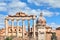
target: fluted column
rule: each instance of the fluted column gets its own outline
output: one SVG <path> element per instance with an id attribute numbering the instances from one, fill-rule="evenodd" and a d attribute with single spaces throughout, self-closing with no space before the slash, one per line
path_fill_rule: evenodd
<path id="1" fill-rule="evenodd" d="M 24 20 L 22 20 L 22 40 L 24 40 Z"/>
<path id="2" fill-rule="evenodd" d="M 8 19 L 5 19 L 5 27 L 6 25 L 5 29 L 6 27 L 6 33 L 5 31 L 6 38 L 8 35 Z"/>
<path id="3" fill-rule="evenodd" d="M 33 34 L 34 40 L 35 40 L 35 20 L 33 18 Z"/>
<path id="4" fill-rule="evenodd" d="M 13 35 L 14 30 L 13 32 L 14 24 L 14 19 L 12 19 L 12 26 L 11 24 L 12 30 L 12 37 Z"/>
<path id="5" fill-rule="evenodd" d="M 19 37 L 19 22 L 18 24 L 19 19 L 17 19 L 17 25 L 16 32 L 17 32 L 16 36 Z"/>

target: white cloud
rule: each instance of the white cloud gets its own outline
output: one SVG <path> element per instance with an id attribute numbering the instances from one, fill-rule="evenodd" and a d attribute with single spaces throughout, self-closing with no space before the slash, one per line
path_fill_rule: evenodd
<path id="1" fill-rule="evenodd" d="M 60 0 L 28 0 L 29 3 L 33 3 L 38 6 L 43 5 L 43 3 L 47 3 L 49 5 L 53 7 L 55 7 L 60 8 Z M 46 4 L 44 4 L 44 5 L 45 5 Z"/>
<path id="2" fill-rule="evenodd" d="M 13 15 L 17 13 L 18 12 L 23 12 L 29 15 L 31 14 L 32 15 L 40 15 L 41 11 L 40 9 L 32 9 L 26 6 L 27 7 L 19 8 L 21 7 L 16 7 L 14 8 L 13 6 L 13 8 L 9 10 L 9 14 L 12 14 Z M 47 10 L 42 10 L 43 16 L 52 17 L 54 14 L 59 15 L 58 13 L 51 12 Z M 24 8 L 24 9 L 23 10 L 23 8 Z"/>
<path id="3" fill-rule="evenodd" d="M 60 13 L 56 12 L 55 14 L 56 16 L 60 15 Z"/>
<path id="4" fill-rule="evenodd" d="M 28 8 L 30 9 L 26 8 L 25 10 L 21 10 L 24 12 L 28 14 L 29 15 L 36 15 L 40 14 L 40 10 L 38 9 L 34 10 L 36 9 L 32 9 Z"/>
<path id="5" fill-rule="evenodd" d="M 54 13 L 46 10 L 44 10 L 42 11 L 44 16 L 46 16 L 50 17 L 54 15 Z"/>
<path id="6" fill-rule="evenodd" d="M 7 10 L 7 6 L 6 8 L 7 4 L 3 2 L 0 2 L 0 11 L 6 11 Z"/>
<path id="7" fill-rule="evenodd" d="M 7 8 L 5 7 L 0 7 L 0 11 L 7 11 Z"/>
<path id="8" fill-rule="evenodd" d="M 23 2 L 19 1 L 18 2 L 14 1 L 13 1 L 7 5 L 9 5 L 8 8 L 9 6 L 8 11 L 9 9 L 8 13 L 13 15 L 17 13 L 17 12 L 21 12 L 20 11 L 25 9 L 27 6 L 27 4 Z"/>
<path id="9" fill-rule="evenodd" d="M 54 29 L 57 29 L 55 28 L 60 27 L 60 25 L 54 22 L 47 24 Z"/>
<path id="10" fill-rule="evenodd" d="M 20 0 L 0 0 L 0 2 L 9 2 L 16 1 L 16 2 Z"/>
<path id="11" fill-rule="evenodd" d="M 42 11 L 39 9 L 32 9 L 28 8 L 27 10 L 27 8 L 24 10 L 22 11 L 28 14 L 39 15 L 40 15 L 41 11 L 43 14 L 43 16 L 52 17 L 54 14 L 59 15 L 59 14 L 52 12 L 51 12 L 47 10 L 42 10 Z"/>
<path id="12" fill-rule="evenodd" d="M 0 6 L 6 6 L 6 3 L 2 2 L 0 2 Z"/>
<path id="13" fill-rule="evenodd" d="M 8 13 L 13 15 L 17 13 L 18 12 L 23 12 L 29 15 L 31 14 L 32 16 L 32 14 L 35 15 L 40 15 L 41 11 L 40 9 L 32 9 L 26 6 L 27 7 L 23 7 L 26 9 L 23 9 L 19 7 L 14 8 L 9 11 L 10 12 Z M 47 10 L 42 10 L 43 15 L 46 16 L 50 17 L 54 15 L 54 13 Z"/>
<path id="14" fill-rule="evenodd" d="M 20 2 L 11 2 L 9 5 L 9 7 L 18 7 L 22 8 L 27 6 L 26 3 L 22 2 L 18 1 Z"/>
<path id="15" fill-rule="evenodd" d="M 5 22 L 4 24 L 5 18 L 7 15 L 0 14 L 0 28 L 6 27 L 4 26 Z"/>
<path id="16" fill-rule="evenodd" d="M 7 8 L 14 7 L 18 6 L 19 8 L 19 6 L 23 8 L 24 6 L 25 8 L 25 4 L 20 2 L 18 1 L 20 0 L 0 0 L 0 11 L 7 11 Z M 9 2 L 10 2 L 10 3 L 6 3 Z M 11 3 L 11 5 L 9 4 Z"/>
<path id="17" fill-rule="evenodd" d="M 17 13 L 18 12 L 22 12 L 26 13 L 30 15 L 31 14 L 36 15 L 40 15 L 41 10 L 39 9 L 32 9 L 28 7 L 26 3 L 22 2 L 18 1 L 20 2 L 13 2 L 9 4 L 9 11 L 8 11 L 10 16 L 11 13 L 13 15 Z M 46 10 L 42 10 L 44 16 L 48 16 L 50 17 L 54 14 L 51 12 Z M 15 5 L 15 3 L 16 3 L 16 4 Z"/>
<path id="18" fill-rule="evenodd" d="M 13 1 L 15 0 L 10 0 L 11 2 L 7 5 L 6 3 L 2 2 L 0 4 L 0 11 L 8 10 L 8 13 L 8 14 L 12 14 L 12 15 L 16 14 L 16 13 L 21 11 L 24 12 L 28 14 L 32 14 L 39 15 L 41 11 L 40 9 L 33 9 L 29 8 L 27 4 L 18 0 Z M 47 10 L 42 10 L 44 16 L 46 16 L 50 17 L 54 15 L 54 14 L 54 13 L 49 11 Z M 31 1 L 33 0 L 29 0 L 27 1 L 31 2 L 29 1 L 34 2 L 40 3 L 40 1 L 43 2 L 43 0 L 38 1 L 40 0 L 35 0 Z M 57 13 L 55 13 L 56 15 L 60 15 Z M 8 9 L 7 8 L 6 6 L 8 6 Z M 9 0 L 5 0 L 7 1 Z M 45 2 L 46 4 L 46 1 Z"/>

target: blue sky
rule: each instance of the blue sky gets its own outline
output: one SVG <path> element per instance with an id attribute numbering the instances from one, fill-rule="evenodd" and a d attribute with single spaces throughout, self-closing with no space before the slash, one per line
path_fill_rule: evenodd
<path id="1" fill-rule="evenodd" d="M 48 25 L 49 25 L 54 28 L 59 27 L 60 27 L 60 0 L 0 0 L 0 28 L 6 27 L 4 25 L 4 18 L 8 15 L 13 15 L 17 13 L 18 12 L 24 12 L 29 15 L 31 14 L 39 16 L 42 11 L 44 17 L 45 17 L 47 24 Z M 26 20 L 26 22 L 27 22 L 27 21 Z"/>

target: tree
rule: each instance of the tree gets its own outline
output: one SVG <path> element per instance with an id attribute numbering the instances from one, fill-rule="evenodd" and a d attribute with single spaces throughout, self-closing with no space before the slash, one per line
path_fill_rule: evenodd
<path id="1" fill-rule="evenodd" d="M 52 33 L 51 40 L 57 40 L 56 33 L 54 33 L 56 32 Z"/>

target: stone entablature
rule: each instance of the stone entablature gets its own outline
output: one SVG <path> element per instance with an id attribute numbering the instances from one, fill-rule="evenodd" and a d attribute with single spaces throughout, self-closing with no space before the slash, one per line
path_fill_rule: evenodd
<path id="1" fill-rule="evenodd" d="M 18 13 L 15 14 L 17 15 L 8 15 L 8 17 L 35 17 L 33 16 L 38 17 L 35 15 L 28 15 L 22 12 L 18 12 Z"/>

